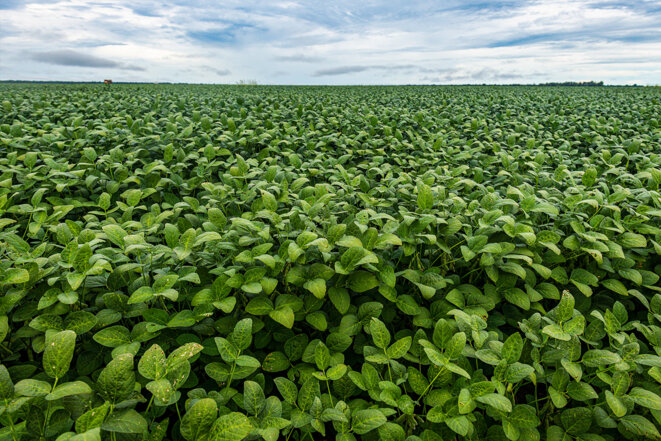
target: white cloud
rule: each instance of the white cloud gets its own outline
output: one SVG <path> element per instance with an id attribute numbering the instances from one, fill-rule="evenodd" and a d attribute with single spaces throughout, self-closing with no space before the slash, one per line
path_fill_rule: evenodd
<path id="1" fill-rule="evenodd" d="M 0 12 L 0 58 L 4 60 L 0 78 L 95 80 L 109 76 L 116 80 L 196 82 L 232 82 L 253 77 L 262 83 L 336 84 L 445 82 L 449 83 L 526 82 L 577 80 L 603 80 L 608 83 L 656 83 L 661 71 L 661 52 L 661 11 L 651 2 L 617 2 L 581 0 L 462 2 L 456 0 L 439 9 L 436 2 L 415 2 L 375 0 L 364 2 L 281 1 L 269 4 L 255 0 L 217 2 L 206 0 L 193 3 L 183 1 L 120 1 L 105 3 L 83 0 L 18 1 Z"/>

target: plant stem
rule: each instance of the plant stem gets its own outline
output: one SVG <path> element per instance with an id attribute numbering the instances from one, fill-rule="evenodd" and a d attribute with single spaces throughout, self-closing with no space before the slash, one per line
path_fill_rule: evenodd
<path id="1" fill-rule="evenodd" d="M 234 362 L 231 369 L 230 374 L 226 387 L 227 390 L 230 386 L 233 376 L 235 370 L 236 362 Z"/>
<path id="2" fill-rule="evenodd" d="M 387 364 L 390 381 L 393 382 L 392 374 L 390 365 L 389 361 L 390 361 L 388 358 Z M 384 353 L 386 356 L 387 358 L 387 354 L 386 349 L 383 349 Z"/>
<path id="3" fill-rule="evenodd" d="M 331 405 L 333 407 L 334 407 L 332 394 L 330 388 L 328 379 L 325 380 L 330 399 Z"/>
<path id="4" fill-rule="evenodd" d="M 178 417 L 178 418 L 181 423 L 181 416 L 178 406 L 178 402 L 175 403 L 175 407 Z"/>
<path id="5" fill-rule="evenodd" d="M 434 383 L 435 381 L 440 375 L 442 371 L 443 370 L 439 370 L 439 371 L 433 379 L 420 396 L 420 399 L 425 395 Z"/>
<path id="6" fill-rule="evenodd" d="M 13 418 L 7 411 L 7 418 L 9 419 L 10 429 L 12 436 L 12 440 L 14 441 L 18 441 L 18 439 L 16 436 L 14 424 L 13 419 Z M 9 408 L 8 407 L 8 400 L 6 397 L 4 400 L 5 405 L 5 409 Z"/>

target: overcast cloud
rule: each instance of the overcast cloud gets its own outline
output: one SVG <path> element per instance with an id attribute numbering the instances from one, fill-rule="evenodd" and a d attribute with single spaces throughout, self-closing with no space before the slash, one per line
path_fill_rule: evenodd
<path id="1" fill-rule="evenodd" d="M 87 1 L 83 0 L 41 1 L 0 0 L 0 79 L 67 80 L 167 81 L 201 83 L 231 83 L 243 80 L 255 80 L 261 84 L 449 84 L 603 80 L 612 84 L 661 84 L 661 3 L 657 1 L 592 1 L 588 0 L 512 1 L 413 1 L 409 0 L 323 1 L 313 0 L 264 2 L 255 0 L 229 1 Z"/>

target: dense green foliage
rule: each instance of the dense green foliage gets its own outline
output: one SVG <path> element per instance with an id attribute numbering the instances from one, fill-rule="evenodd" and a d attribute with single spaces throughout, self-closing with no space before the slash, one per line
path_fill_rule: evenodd
<path id="1" fill-rule="evenodd" d="M 243 439 L 436 441 L 459 439 L 585 441 L 661 438 L 657 427 L 661 424 L 661 193 L 661 91 L 650 89 L 376 87 L 372 88 L 2 85 L 0 93 L 0 440 L 138 440 L 239 441 Z"/>

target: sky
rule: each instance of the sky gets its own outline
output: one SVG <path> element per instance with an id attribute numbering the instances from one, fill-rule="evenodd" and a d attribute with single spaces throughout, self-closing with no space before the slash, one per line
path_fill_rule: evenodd
<path id="1" fill-rule="evenodd" d="M 133 0 L 103 1 L 66 0 L 0 0 L 0 79 L 95 81 L 108 78 L 118 81 L 212 83 L 233 83 L 253 80 L 261 84 L 403 84 L 534 83 L 554 81 L 603 81 L 608 84 L 661 84 L 661 1 L 558 0 L 536 1 L 447 0 L 443 1 L 383 0 L 184 1 Z"/>

